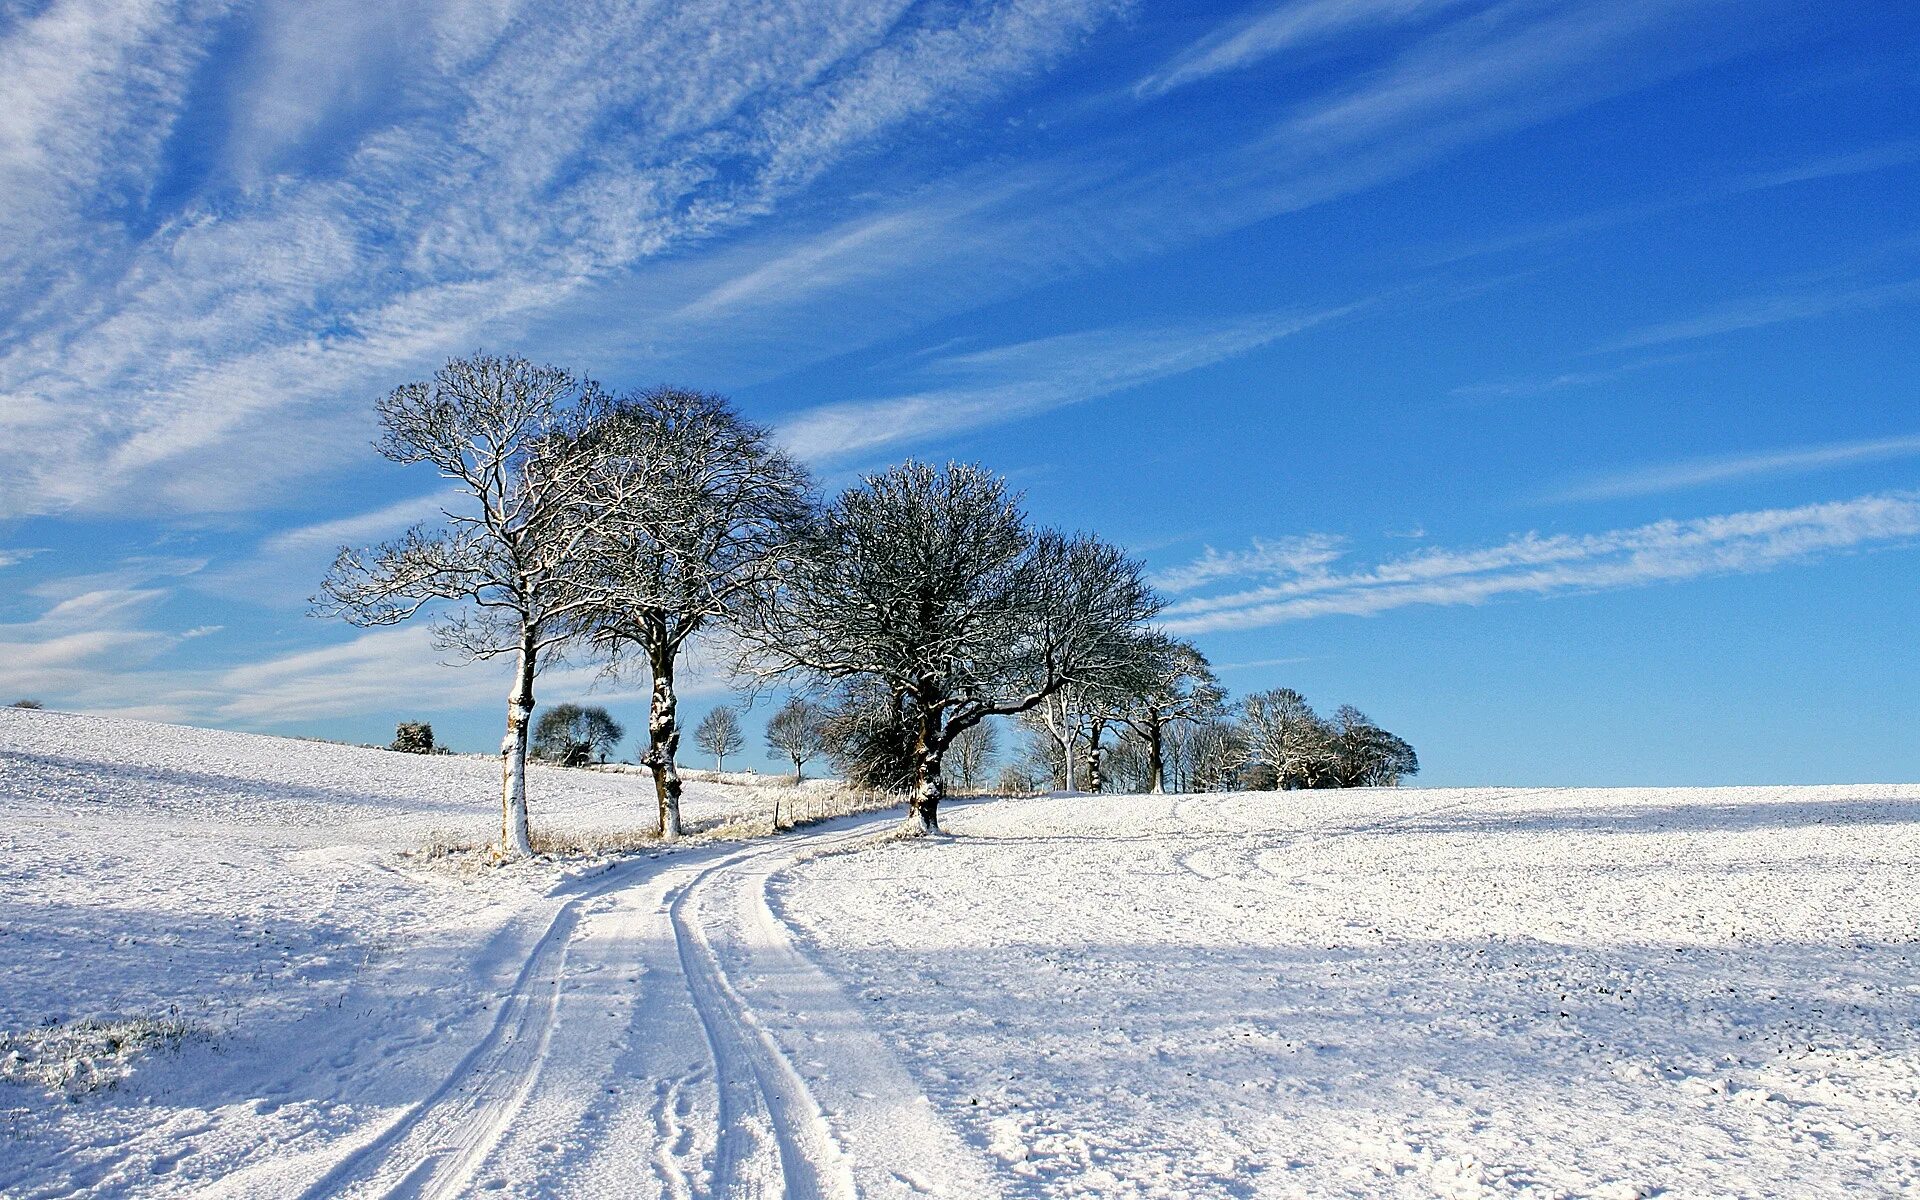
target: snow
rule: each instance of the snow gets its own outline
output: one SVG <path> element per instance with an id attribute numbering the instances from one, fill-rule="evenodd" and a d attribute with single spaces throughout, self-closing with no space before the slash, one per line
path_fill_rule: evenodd
<path id="1" fill-rule="evenodd" d="M 933 1097 L 1023 1194 L 1050 1196 L 1706 1196 L 1909 1194 L 1920 1190 L 1920 991 L 1916 962 L 1920 787 L 1412 791 L 1185 797 L 1068 797 L 955 806 L 949 842 L 892 845 L 801 865 L 777 890 L 778 903 L 894 1034 Z"/>
<path id="2" fill-rule="evenodd" d="M 1920 1193 L 1920 972 L 1915 969 L 1920 787 L 1413 790 L 1188 797 L 1061 797 L 947 802 L 944 839 L 889 840 L 897 812 L 845 817 L 774 838 L 735 838 L 768 815 L 772 783 L 689 778 L 685 810 L 700 835 L 678 848 L 464 872 L 413 851 L 497 833 L 497 760 L 422 756 L 46 712 L 0 711 L 0 955 L 0 1196 L 640 1195 L 951 1196 L 1818 1196 Z M 534 827 L 615 840 L 652 820 L 645 775 L 532 768 Z"/>

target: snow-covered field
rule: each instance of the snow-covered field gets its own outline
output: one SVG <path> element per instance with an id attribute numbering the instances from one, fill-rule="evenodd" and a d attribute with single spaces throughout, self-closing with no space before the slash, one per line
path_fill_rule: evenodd
<path id="1" fill-rule="evenodd" d="M 891 815 L 846 818 L 775 838 L 708 837 L 677 851 L 465 875 L 407 852 L 435 840 L 484 839 L 494 823 L 494 764 L 34 712 L 0 711 L 0 1035 L 0 1195 L 439 1195 L 1458 1196 L 1833 1196 L 1920 1194 L 1920 787 L 1406 791 L 971 801 L 948 805 L 950 840 L 876 841 Z M 582 834 L 643 826 L 650 792 L 638 776 L 536 770 L 535 823 Z M 765 792 L 696 782 L 688 806 L 696 825 L 744 828 Z M 39 1083 L 80 1051 L 43 1033 L 91 1018 L 99 1074 Z M 100 1030 L 141 1031 L 152 1040 L 123 1080 Z"/>

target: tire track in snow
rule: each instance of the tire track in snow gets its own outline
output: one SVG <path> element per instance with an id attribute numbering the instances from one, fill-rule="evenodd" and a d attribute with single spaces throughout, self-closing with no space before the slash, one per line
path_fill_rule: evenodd
<path id="1" fill-rule="evenodd" d="M 303 1200 L 376 1195 L 420 1200 L 456 1194 L 467 1185 L 506 1132 L 537 1082 L 557 1024 L 568 954 L 587 905 L 627 885 L 642 862 L 615 867 L 600 881 L 562 904 L 534 945 L 489 1030 L 441 1084 L 367 1144 L 349 1155 L 301 1194 Z"/>
<path id="2" fill-rule="evenodd" d="M 866 1005 L 856 1004 L 812 956 L 778 909 L 773 896 L 773 881 L 788 870 L 831 849 L 825 846 L 776 862 L 766 856 L 715 877 L 710 888 L 721 921 L 731 927 L 738 975 L 721 966 L 745 1018 L 782 1062 L 782 1074 L 798 1082 L 804 1074 L 810 1109 L 840 1153 L 834 1163 L 834 1193 L 870 1197 L 947 1197 L 956 1200 L 992 1200 L 1001 1195 L 998 1177 L 981 1151 L 942 1118 L 888 1041 L 876 1028 Z M 778 1013 L 778 1022 L 763 1021 L 762 1011 Z M 786 1033 L 784 1049 L 774 1026 Z"/>
<path id="3" fill-rule="evenodd" d="M 718 1085 L 718 1137 L 710 1189 L 713 1196 L 805 1200 L 836 1200 L 854 1195 L 840 1148 L 832 1140 L 823 1116 L 800 1075 L 730 980 L 699 914 L 702 885 L 751 855 L 716 862 L 681 885 L 668 910 L 686 985 L 705 1031 Z"/>
<path id="4" fill-rule="evenodd" d="M 1455 810 L 1533 793 L 1552 792 L 1553 788 L 1515 788 L 1483 794 L 1477 794 L 1333 829 L 1301 831 L 1269 845 L 1252 846 L 1237 841 L 1228 847 L 1204 846 L 1178 856 L 1181 868 L 1207 881 L 1230 880 L 1257 891 L 1274 892 L 1276 884 L 1289 887 L 1267 863 L 1272 858 L 1350 837 L 1385 832 Z M 1236 857 L 1225 870 L 1211 871 L 1200 865 L 1203 860 L 1221 854 L 1224 849 Z"/>
<path id="5" fill-rule="evenodd" d="M 636 1030 L 668 1008 L 689 1035 L 704 1042 L 708 1063 L 689 1073 L 684 1060 L 669 1065 L 662 1046 L 640 1045 L 636 1064 L 653 1083 L 644 1120 L 657 1145 L 584 1146 L 580 1166 L 605 1171 L 609 1158 L 626 1171 L 649 1162 L 665 1195 L 849 1200 L 856 1194 L 847 1160 L 803 1077 L 730 974 L 719 946 L 741 932 L 725 920 L 709 928 L 709 893 L 744 867 L 755 881 L 814 853 L 867 836 L 881 822 L 868 818 L 854 828 L 791 836 L 780 845 L 688 854 L 682 862 L 649 859 L 621 865 L 563 904 L 534 943 L 488 1031 L 438 1086 L 300 1193 L 302 1200 L 347 1197 L 429 1200 L 467 1193 L 488 1166 L 515 1146 L 516 1119 L 541 1087 L 542 1069 L 554 1055 L 574 1055 L 563 1011 L 574 948 L 589 915 L 615 923 L 606 933 L 635 960 L 616 963 L 623 970 L 639 967 L 641 934 L 651 933 L 664 943 L 639 985 L 625 994 Z M 660 904 L 603 904 L 608 898 L 639 888 L 659 891 Z M 683 1163 L 694 1140 L 713 1148 L 705 1163 Z M 584 1111 L 610 1136 L 610 1115 L 591 1107 Z M 583 971 L 604 970 L 608 964 L 588 962 Z"/>

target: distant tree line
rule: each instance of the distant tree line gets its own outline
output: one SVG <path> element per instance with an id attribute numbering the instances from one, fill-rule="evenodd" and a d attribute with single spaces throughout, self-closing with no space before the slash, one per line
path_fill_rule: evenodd
<path id="1" fill-rule="evenodd" d="M 438 645 L 477 661 L 503 657 L 513 664 L 502 747 L 502 857 L 528 855 L 527 756 L 582 763 L 606 755 L 622 733 L 604 710 L 558 705 L 532 727 L 539 670 L 566 655 L 597 660 L 614 676 L 643 675 L 650 689 L 645 765 L 652 769 L 661 837 L 680 834 L 678 665 L 695 638 L 721 650 L 743 687 L 781 686 L 800 695 L 769 722 L 767 745 L 795 766 L 825 754 L 853 782 L 909 793 L 909 832 L 935 832 L 950 772 L 970 788 L 984 785 L 998 718 L 1019 719 L 1044 737 L 1066 787 L 1200 788 L 1233 785 L 1264 764 L 1279 787 L 1393 782 L 1413 771 L 1412 749 L 1346 708 L 1313 727 L 1312 746 L 1268 738 L 1251 696 L 1236 719 L 1200 651 L 1152 628 L 1160 604 L 1135 561 L 1102 539 L 1035 526 L 1002 478 L 976 465 L 905 462 L 822 501 L 805 470 L 720 396 L 672 387 L 615 395 L 560 368 L 476 353 L 379 401 L 380 452 L 397 463 L 432 465 L 462 497 L 440 517 L 375 547 L 341 549 L 315 600 L 316 611 L 366 626 L 391 626 L 432 609 Z M 702 722 L 695 740 L 720 766 L 746 745 L 735 713 L 723 706 Z"/>
<path id="2" fill-rule="evenodd" d="M 1330 718 L 1318 715 L 1298 692 L 1283 687 L 1250 695 L 1230 705 L 1196 649 L 1184 647 L 1194 672 L 1189 704 L 1164 721 L 1119 721 L 1094 707 L 1074 708 L 1088 698 L 1069 697 L 1049 710 L 1036 710 L 1023 719 L 1031 738 L 1024 758 L 1009 764 L 1000 781 L 1007 790 L 1077 789 L 1125 792 L 1259 790 L 1396 786 L 1420 771 L 1414 748 L 1351 706 L 1341 706 Z M 1118 736 L 1105 736 L 1118 723 Z"/>

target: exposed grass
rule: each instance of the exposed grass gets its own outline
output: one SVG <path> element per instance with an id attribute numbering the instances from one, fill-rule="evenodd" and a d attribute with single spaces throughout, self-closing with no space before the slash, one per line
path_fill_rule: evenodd
<path id="1" fill-rule="evenodd" d="M 559 859 L 606 856 L 656 848 L 662 843 L 651 829 L 568 829 L 554 830 L 535 827 L 530 833 L 530 840 L 535 853 L 540 856 Z"/>
<path id="2" fill-rule="evenodd" d="M 176 1050 L 187 1038 L 210 1036 L 208 1031 L 172 1015 L 165 1017 L 90 1017 L 62 1024 L 52 1024 L 25 1031 L 0 1034 L 0 1080 L 40 1088 L 76 1100 L 89 1093 L 114 1087 L 131 1073 L 134 1059 L 145 1053 Z"/>
<path id="3" fill-rule="evenodd" d="M 810 780 L 799 786 L 764 775 L 755 783 L 745 776 L 725 781 L 738 790 L 739 808 L 721 817 L 686 821 L 682 844 L 693 845 L 764 838 L 831 819 L 892 808 L 903 802 L 901 796 L 857 789 L 833 780 Z M 536 822 L 530 834 L 535 856 L 557 864 L 661 849 L 669 844 L 656 837 L 652 827 L 584 829 L 544 827 Z M 470 836 L 447 830 L 435 830 L 403 857 L 460 878 L 477 878 L 496 865 L 492 841 L 476 842 Z M 776 800 L 779 807 L 779 829 L 774 822 Z"/>

